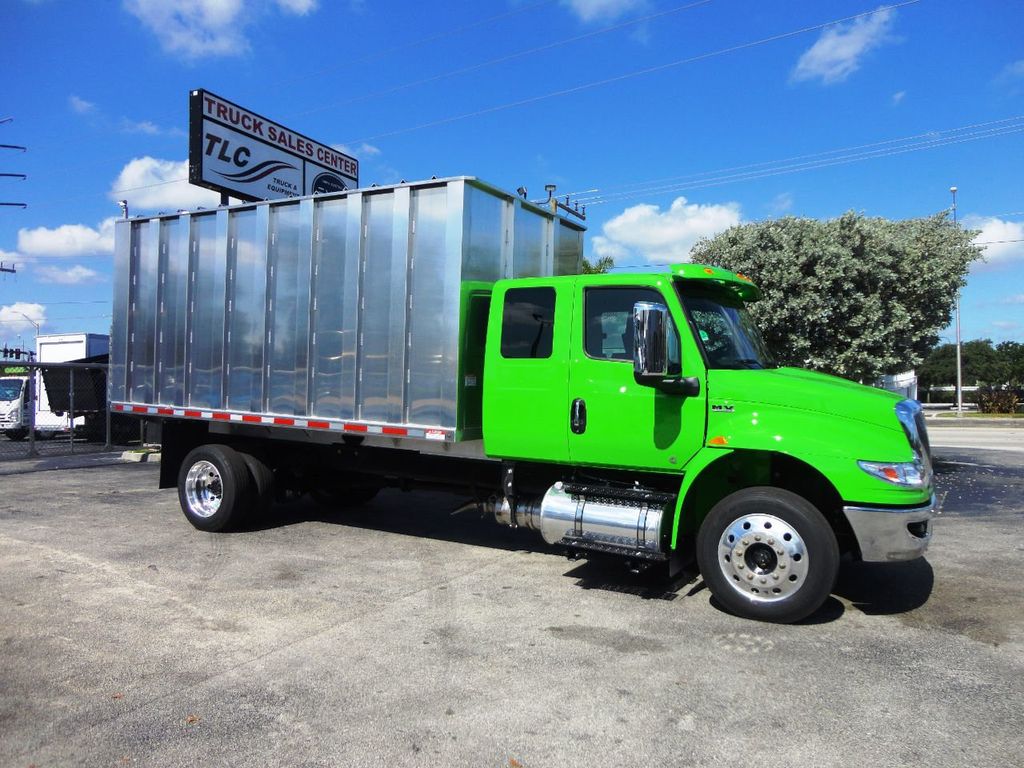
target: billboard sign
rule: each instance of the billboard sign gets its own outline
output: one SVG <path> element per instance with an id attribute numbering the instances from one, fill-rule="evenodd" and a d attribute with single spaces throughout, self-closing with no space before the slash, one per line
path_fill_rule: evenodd
<path id="1" fill-rule="evenodd" d="M 190 92 L 189 141 L 189 182 L 242 200 L 255 201 L 347 190 L 358 186 L 358 160 L 295 132 L 205 90 L 199 89 Z"/>

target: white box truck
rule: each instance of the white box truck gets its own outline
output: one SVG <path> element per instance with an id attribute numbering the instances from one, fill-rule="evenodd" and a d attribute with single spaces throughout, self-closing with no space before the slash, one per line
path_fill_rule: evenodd
<path id="1" fill-rule="evenodd" d="M 79 332 L 63 334 L 45 334 L 37 337 L 36 352 L 36 361 L 41 364 L 70 362 L 108 354 L 109 350 L 109 335 Z M 69 431 L 71 426 L 67 412 L 55 412 L 51 409 L 50 398 L 43 381 L 41 373 L 36 372 L 36 391 L 38 395 L 36 404 L 35 425 L 37 433 L 50 434 Z M 77 417 L 75 421 L 76 426 L 83 426 L 84 417 Z"/>

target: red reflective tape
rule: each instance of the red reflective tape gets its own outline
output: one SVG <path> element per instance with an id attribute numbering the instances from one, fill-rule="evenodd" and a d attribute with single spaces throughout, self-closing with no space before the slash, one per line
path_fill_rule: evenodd
<path id="1" fill-rule="evenodd" d="M 124 411 L 124 406 L 119 404 L 115 404 L 114 406 L 113 404 L 113 409 L 117 411 Z"/>
<path id="2" fill-rule="evenodd" d="M 357 424 L 345 424 L 343 428 L 347 431 L 360 432 L 367 432 L 367 425 Z"/>
<path id="3" fill-rule="evenodd" d="M 137 413 L 148 413 L 148 408 L 144 406 L 132 406 L 132 412 Z"/>
<path id="4" fill-rule="evenodd" d="M 290 426 L 293 426 L 295 420 L 290 418 L 286 418 L 274 417 L 274 424 Z"/>
<path id="5" fill-rule="evenodd" d="M 158 414 L 165 415 L 173 415 L 174 411 L 170 408 L 163 408 L 161 407 L 157 409 Z"/>
<path id="6" fill-rule="evenodd" d="M 184 417 L 197 418 L 201 418 L 202 414 L 201 411 L 193 410 L 184 410 Z"/>
<path id="7" fill-rule="evenodd" d="M 406 428 L 400 428 L 384 426 L 382 429 L 382 433 L 386 435 L 407 436 L 408 432 Z"/>
<path id="8" fill-rule="evenodd" d="M 214 412 L 211 417 L 216 420 L 230 420 L 230 414 L 218 412 Z"/>
<path id="9" fill-rule="evenodd" d="M 309 428 L 322 429 L 330 429 L 330 424 L 328 421 L 310 420 L 307 423 Z"/>
<path id="10" fill-rule="evenodd" d="M 243 422 L 254 423 L 262 423 L 262 417 L 258 415 L 247 414 L 243 414 L 241 418 Z"/>

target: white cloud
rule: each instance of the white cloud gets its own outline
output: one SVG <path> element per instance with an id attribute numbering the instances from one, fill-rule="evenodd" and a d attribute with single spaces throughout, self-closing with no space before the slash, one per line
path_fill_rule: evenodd
<path id="1" fill-rule="evenodd" d="M 135 133 L 156 136 L 185 137 L 186 133 L 182 129 L 175 127 L 169 128 L 165 128 L 147 120 L 136 121 L 129 118 L 122 118 L 120 122 L 120 130 L 125 133 Z"/>
<path id="2" fill-rule="evenodd" d="M 644 260 L 655 265 L 688 260 L 691 248 L 701 237 L 710 237 L 741 222 L 740 204 L 732 202 L 723 204 L 689 204 L 684 196 L 673 201 L 668 210 L 662 211 L 659 206 L 644 204 L 628 208 L 603 226 L 602 235 L 592 238 L 594 254 L 599 258 L 609 256 L 618 262 Z"/>
<path id="3" fill-rule="evenodd" d="M 102 222 L 95 228 L 80 224 L 67 224 L 54 228 L 40 227 L 32 229 L 20 229 L 18 233 L 18 250 L 26 256 L 59 257 L 74 257 L 94 255 L 107 255 L 113 253 L 113 242 L 114 218 L 110 217 Z"/>
<path id="4" fill-rule="evenodd" d="M 825 85 L 842 82 L 860 67 L 862 57 L 870 51 L 891 39 L 889 34 L 894 16 L 892 9 L 884 9 L 866 17 L 859 18 L 846 25 L 838 25 L 824 30 L 813 46 L 802 54 L 792 74 L 793 81 L 820 80 Z"/>
<path id="5" fill-rule="evenodd" d="M 276 0 L 278 6 L 285 11 L 298 15 L 305 15 L 317 9 L 318 4 L 318 0 Z"/>
<path id="6" fill-rule="evenodd" d="M 241 0 L 177 0 L 173 3 L 166 0 L 124 0 L 125 8 L 155 34 L 164 50 L 170 53 L 180 53 L 189 58 L 208 56 L 234 56 L 249 52 L 249 42 L 245 35 L 245 28 L 259 14 L 253 3 L 245 3 Z M 316 9 L 318 0 L 274 0 L 273 5 L 287 13 L 303 16 Z"/>
<path id="7" fill-rule="evenodd" d="M 1005 298 L 1002 303 L 1011 304 L 1024 304 L 1024 294 L 1018 294 Z"/>
<path id="8" fill-rule="evenodd" d="M 75 285 L 85 283 L 94 282 L 99 279 L 99 272 L 80 265 L 76 265 L 70 268 L 64 269 L 53 266 L 36 266 L 34 272 L 41 282 L 54 283 L 66 285 Z"/>
<path id="9" fill-rule="evenodd" d="M 900 105 L 903 101 L 906 95 L 906 91 L 903 90 L 896 92 L 892 95 L 891 99 L 894 106 Z"/>
<path id="10" fill-rule="evenodd" d="M 981 230 L 974 243 L 983 244 L 985 263 L 977 265 L 982 269 L 987 265 L 1004 264 L 1011 261 L 1024 260 L 1024 222 L 1016 222 L 1003 220 L 996 217 L 982 217 L 969 215 L 962 220 L 965 228 Z"/>
<path id="11" fill-rule="evenodd" d="M 647 5 L 646 0 L 562 0 L 563 5 L 569 7 L 583 22 L 604 21 L 610 21 L 618 18 L 631 11 L 643 8 Z"/>
<path id="12" fill-rule="evenodd" d="M 113 201 L 127 199 L 130 211 L 174 210 L 216 206 L 219 202 L 219 195 L 212 191 L 188 184 L 188 162 L 164 160 L 146 156 L 130 160 L 112 184 L 108 197 Z"/>
<path id="13" fill-rule="evenodd" d="M 69 106 L 76 114 L 89 114 L 95 110 L 95 104 L 85 100 L 75 95 L 71 95 L 69 98 Z"/>
<path id="14" fill-rule="evenodd" d="M 47 320 L 45 307 L 39 303 L 17 302 L 13 304 L 0 307 L 0 328 L 5 334 L 9 334 L 35 330 L 36 325 L 41 326 L 45 325 Z"/>
<path id="15" fill-rule="evenodd" d="M 1024 79 L 1024 58 L 1015 62 L 1008 64 L 1001 72 L 998 77 L 1001 79 L 1008 80 Z"/>
<path id="16" fill-rule="evenodd" d="M 785 215 L 792 210 L 794 203 L 793 195 L 789 192 L 782 192 L 775 196 L 769 206 L 770 213 L 775 216 Z"/>
<path id="17" fill-rule="evenodd" d="M 375 146 L 364 142 L 356 147 L 352 147 L 344 144 L 335 144 L 331 147 L 338 151 L 349 155 L 358 159 L 377 156 L 381 154 L 381 150 Z"/>

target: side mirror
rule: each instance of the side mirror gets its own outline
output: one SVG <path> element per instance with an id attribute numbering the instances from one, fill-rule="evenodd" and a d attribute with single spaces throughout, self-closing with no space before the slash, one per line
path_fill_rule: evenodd
<path id="1" fill-rule="evenodd" d="M 672 320 L 665 305 L 644 301 L 636 303 L 633 308 L 633 329 L 634 333 L 633 346 L 634 375 L 638 383 L 645 384 L 651 380 L 665 378 L 668 374 L 668 345 L 669 331 Z"/>
<path id="2" fill-rule="evenodd" d="M 700 381 L 697 377 L 669 378 L 669 342 L 676 332 L 670 313 L 665 305 L 641 300 L 633 305 L 633 361 L 635 382 L 643 386 L 649 386 L 669 394 L 680 394 L 686 396 L 697 396 L 700 392 Z"/>

